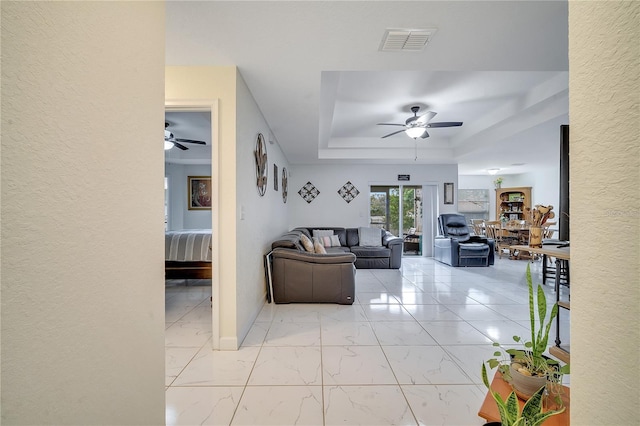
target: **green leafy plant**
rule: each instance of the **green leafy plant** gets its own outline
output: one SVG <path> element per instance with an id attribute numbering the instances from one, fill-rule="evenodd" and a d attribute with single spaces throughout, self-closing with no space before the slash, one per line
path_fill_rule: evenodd
<path id="1" fill-rule="evenodd" d="M 489 390 L 497 404 L 502 426 L 536 426 L 540 425 L 551 416 L 562 413 L 566 407 L 556 410 L 543 411 L 543 400 L 545 387 L 542 387 L 527 400 L 521 410 L 518 402 L 518 398 L 514 390 L 504 400 L 501 395 L 492 389 L 489 383 L 485 364 L 483 362 L 482 367 L 482 378 L 485 385 Z"/>
<path id="2" fill-rule="evenodd" d="M 549 335 L 552 324 L 558 313 L 558 306 L 556 302 L 552 307 L 548 321 L 545 322 L 547 311 L 547 301 L 542 285 L 538 284 L 536 298 L 534 294 L 530 267 L 527 263 L 526 276 L 529 295 L 529 310 L 531 334 L 531 340 L 524 341 L 525 350 L 513 349 L 504 350 L 509 356 L 502 359 L 493 358 L 488 361 L 490 367 L 499 369 L 507 381 L 511 381 L 510 365 L 523 375 L 530 376 L 546 377 L 548 381 L 557 382 L 562 379 L 562 375 L 571 372 L 568 364 L 561 367 L 558 361 L 543 355 L 547 348 Z M 513 336 L 513 341 L 520 344 L 524 340 L 520 336 Z M 503 355 L 499 350 L 493 354 L 497 357 Z M 500 343 L 494 343 L 494 346 L 500 347 Z"/>

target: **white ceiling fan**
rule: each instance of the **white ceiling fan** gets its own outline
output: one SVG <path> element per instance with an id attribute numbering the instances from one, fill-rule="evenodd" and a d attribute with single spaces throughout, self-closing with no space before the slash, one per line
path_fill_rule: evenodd
<path id="1" fill-rule="evenodd" d="M 179 138 L 175 138 L 172 132 L 166 129 L 171 125 L 167 122 L 165 122 L 164 150 L 168 150 L 174 147 L 174 146 L 182 150 L 188 150 L 189 148 L 181 144 L 184 143 L 188 143 L 202 145 L 206 145 L 206 142 L 197 140 L 185 139 Z"/>
<path id="2" fill-rule="evenodd" d="M 426 129 L 429 128 L 454 127 L 462 126 L 463 122 L 429 122 L 438 113 L 431 111 L 429 111 L 419 116 L 417 114 L 420 109 L 420 106 L 414 106 L 410 109 L 414 114 L 414 116 L 407 119 L 404 124 L 396 123 L 376 123 L 379 125 L 384 125 L 401 126 L 405 128 L 394 132 L 381 137 L 385 138 L 399 133 L 404 132 L 410 137 L 414 139 L 421 138 L 427 138 L 430 136 Z"/>

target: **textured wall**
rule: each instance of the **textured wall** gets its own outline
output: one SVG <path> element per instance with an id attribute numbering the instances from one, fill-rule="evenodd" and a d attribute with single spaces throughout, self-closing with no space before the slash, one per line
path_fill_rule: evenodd
<path id="1" fill-rule="evenodd" d="M 640 2 L 605 1 L 601 2 L 569 1 L 570 111 L 570 176 L 572 247 L 571 271 L 572 277 L 571 354 L 572 367 L 571 382 L 572 394 L 571 423 L 575 425 L 618 425 L 637 424 L 640 374 L 638 349 L 640 337 L 639 293 L 640 261 L 640 149 L 639 78 Z"/>
<path id="2" fill-rule="evenodd" d="M 163 152 L 160 141 L 162 135 L 164 59 L 164 3 L 158 2 L 2 2 L 2 11 L 2 379 L 2 423 L 7 424 L 163 424 L 164 418 L 163 176 Z"/>

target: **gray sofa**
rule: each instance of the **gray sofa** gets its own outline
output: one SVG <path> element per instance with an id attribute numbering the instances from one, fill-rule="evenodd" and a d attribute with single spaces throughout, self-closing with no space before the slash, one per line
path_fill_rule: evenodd
<path id="1" fill-rule="evenodd" d="M 273 300 L 277 303 L 309 303 L 313 302 L 326 303 L 352 304 L 355 297 L 355 278 L 356 268 L 399 268 L 402 260 L 402 239 L 394 236 L 386 231 L 380 229 L 380 246 L 359 246 L 358 228 L 316 227 L 293 228 L 272 243 L 272 272 Z M 340 245 L 326 248 L 327 254 L 307 253 L 300 240 L 303 233 L 311 239 L 313 235 L 313 230 L 331 230 L 338 238 Z"/>
<path id="2" fill-rule="evenodd" d="M 308 238 L 313 238 L 313 230 L 328 230 L 333 231 L 333 234 L 338 236 L 340 243 L 340 247 L 326 247 L 327 254 L 336 254 L 344 252 L 356 254 L 355 265 L 357 269 L 399 269 L 402 261 L 402 248 L 403 240 L 387 231 L 382 229 L 379 230 L 380 234 L 379 246 L 361 246 L 359 238 L 359 228 L 321 227 L 299 227 L 292 230 L 288 234 L 292 233 L 297 234 L 299 242 L 299 233 L 304 233 Z M 299 245 L 300 251 L 305 251 L 303 246 Z"/>

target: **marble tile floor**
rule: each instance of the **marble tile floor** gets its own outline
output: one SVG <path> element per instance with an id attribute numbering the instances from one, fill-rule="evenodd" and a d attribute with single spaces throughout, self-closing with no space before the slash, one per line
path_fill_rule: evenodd
<path id="1" fill-rule="evenodd" d="M 265 304 L 239 351 L 211 351 L 210 288 L 208 281 L 166 281 L 166 425 L 482 425 L 485 421 L 476 415 L 487 391 L 480 378 L 481 363 L 493 355 L 492 342 L 512 343 L 511 335 L 528 335 L 528 299 L 525 276 L 527 260 L 496 259 L 496 265 L 486 268 L 453 268 L 425 257 L 405 257 L 402 270 L 357 270 L 356 303 L 350 306 L 327 304 Z M 565 311 L 561 316 L 561 336 L 568 341 L 569 317 Z M 534 284 L 541 282 L 541 265 L 534 261 L 531 265 Z M 545 288 L 549 300 L 556 300 L 550 281 Z"/>

